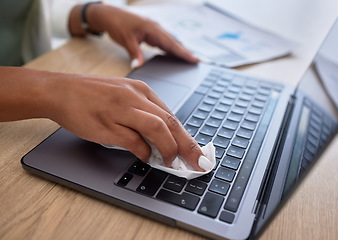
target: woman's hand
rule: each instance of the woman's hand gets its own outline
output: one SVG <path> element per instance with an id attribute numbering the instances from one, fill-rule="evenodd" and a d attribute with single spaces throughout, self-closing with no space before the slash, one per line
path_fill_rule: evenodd
<path id="1" fill-rule="evenodd" d="M 197 170 L 202 170 L 198 165 L 198 159 L 202 154 L 201 150 L 197 143 L 187 132 L 179 121 L 153 91 L 144 82 L 125 78 L 108 77 L 41 71 L 22 68 L 0 67 L 2 75 L 0 82 L 0 109 L 1 113 L 0 121 L 7 121 L 32 118 L 49 118 L 77 136 L 87 140 L 106 145 L 116 145 L 129 150 L 144 162 L 148 161 L 151 151 L 150 147 L 144 138 L 154 144 L 161 154 L 166 165 L 170 167 L 172 162 L 178 154 L 189 162 L 191 166 Z"/>
<path id="2" fill-rule="evenodd" d="M 167 32 L 158 24 L 150 20 L 115 7 L 99 3 L 89 5 L 86 12 L 89 25 L 92 30 L 100 32 L 106 31 L 111 38 L 125 48 L 129 53 L 131 60 L 137 59 L 138 66 L 141 66 L 144 62 L 144 57 L 139 45 L 142 41 L 152 46 L 157 47 L 170 54 L 175 55 L 191 63 L 197 63 L 199 60 L 189 51 L 185 48 L 171 35 Z M 85 35 L 86 33 L 81 26 L 81 14 L 82 5 L 78 5 L 73 10 L 70 17 L 70 30 L 73 35 Z"/>

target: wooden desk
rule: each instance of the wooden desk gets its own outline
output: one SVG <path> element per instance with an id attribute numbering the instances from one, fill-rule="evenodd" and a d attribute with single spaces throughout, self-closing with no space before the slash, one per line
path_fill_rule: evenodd
<path id="1" fill-rule="evenodd" d="M 36 119 L 0 124 L 0 239 L 140 239 L 204 239 L 204 238 L 184 230 L 176 229 L 105 203 L 59 185 L 29 174 L 21 168 L 20 158 L 55 130 L 58 125 L 48 120 Z M 333 142 L 305 180 L 260 237 L 260 239 L 338 239 L 338 165 L 337 161 L 338 151 L 338 137 L 336 136 Z M 297 80 L 310 62 L 326 33 L 337 15 L 338 3 L 332 0 L 292 0 L 280 1 L 281 7 L 275 6 L 267 0 L 259 0 L 258 4 L 266 4 L 271 7 L 266 17 L 257 10 L 256 22 L 265 23 L 270 15 L 278 18 L 268 22 L 268 27 L 277 29 L 287 37 L 291 36 L 302 44 L 291 56 L 260 64 L 239 68 L 239 70 L 265 77 L 292 82 Z M 88 39 L 73 39 L 64 46 L 29 63 L 26 67 L 55 71 L 85 73 L 113 76 L 124 76 L 130 71 L 128 55 L 124 50 L 112 43 L 106 38 L 102 39 L 90 38 Z M 255 15 L 254 7 L 245 10 L 249 18 Z M 239 2 L 254 5 L 249 0 L 232 2 Z M 232 3 L 234 8 L 240 3 Z"/>

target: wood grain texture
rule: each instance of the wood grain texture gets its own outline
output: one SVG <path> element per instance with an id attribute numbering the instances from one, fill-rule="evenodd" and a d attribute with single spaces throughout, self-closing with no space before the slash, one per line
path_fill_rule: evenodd
<path id="1" fill-rule="evenodd" d="M 0 239 L 98 239 L 164 239 L 168 240 L 187 239 L 206 239 L 195 234 L 165 225 L 87 196 L 59 185 L 27 173 L 21 167 L 20 160 L 23 156 L 37 145 L 59 127 L 54 122 L 44 119 L 35 119 L 0 124 Z M 337 160 L 338 152 L 338 136 L 334 141 L 290 199 L 263 232 L 259 239 L 338 239 L 338 164 Z M 129 58 L 126 51 L 113 43 L 105 36 L 103 40 L 93 37 L 85 39 L 73 39 L 59 49 L 50 52 L 29 63 L 24 67 L 53 71 L 93 74 L 112 76 L 124 76 L 130 71 L 129 64 Z M 293 80 L 298 78 L 305 69 L 323 36 L 315 36 L 315 31 L 305 21 L 301 21 L 302 25 L 297 25 L 297 29 L 282 27 L 288 34 L 297 33 L 296 38 L 304 43 L 301 49 L 296 51 L 294 55 L 265 63 L 239 68 L 239 70 L 261 76 L 283 80 L 283 76 L 288 76 Z M 294 8 L 297 2 L 304 16 L 313 15 L 320 19 L 316 26 L 322 25 L 321 33 L 324 34 L 333 18 L 334 10 L 324 11 L 330 5 L 336 7 L 338 4 L 329 0 L 315 0 L 310 2 L 302 0 L 293 1 L 287 0 Z M 148 59 L 156 50 L 144 47 Z M 280 11 L 288 12 L 287 5 L 284 0 Z M 315 37 L 310 43 L 305 41 L 308 36 Z M 305 11 L 301 5 L 306 3 L 307 7 Z M 317 4 L 321 6 L 320 11 L 316 9 Z M 260 0 L 260 4 L 269 0 Z M 256 18 L 265 18 L 259 14 Z M 271 24 L 283 24 L 275 21 Z M 241 2 L 250 4 L 248 0 Z M 294 9 L 290 14 L 296 14 Z M 291 69 L 286 74 L 286 69 Z M 293 15 L 289 17 L 296 19 Z"/>

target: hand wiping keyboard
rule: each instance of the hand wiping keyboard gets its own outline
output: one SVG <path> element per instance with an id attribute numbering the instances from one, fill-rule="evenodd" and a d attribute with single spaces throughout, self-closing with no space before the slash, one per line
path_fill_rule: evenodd
<path id="1" fill-rule="evenodd" d="M 214 167 L 216 163 L 215 156 L 215 148 L 211 142 L 201 148 L 202 152 L 203 152 L 204 156 L 199 156 L 198 163 L 201 168 L 205 170 L 205 172 L 195 171 L 184 159 L 179 156 L 175 158 L 171 165 L 172 168 L 165 166 L 161 155 L 157 149 L 154 145 L 150 144 L 152 151 L 151 155 L 148 161 L 148 164 L 155 168 L 169 173 L 181 177 L 183 177 L 189 180 L 203 175 L 209 173 Z"/>

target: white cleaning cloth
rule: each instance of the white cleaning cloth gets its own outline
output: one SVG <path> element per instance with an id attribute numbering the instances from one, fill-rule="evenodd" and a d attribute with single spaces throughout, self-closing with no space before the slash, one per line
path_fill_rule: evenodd
<path id="1" fill-rule="evenodd" d="M 198 160 L 198 164 L 201 168 L 205 170 L 204 172 L 197 171 L 192 168 L 182 157 L 178 156 L 175 158 L 171 165 L 172 168 L 165 166 L 161 155 L 155 146 L 148 141 L 151 147 L 152 151 L 151 155 L 148 161 L 148 164 L 155 168 L 169 173 L 177 176 L 185 178 L 189 180 L 203 175 L 209 173 L 214 167 L 216 163 L 215 156 L 215 148 L 212 142 L 210 142 L 206 145 L 201 148 L 202 152 L 203 152 L 204 156 L 200 156 Z M 125 150 L 125 149 L 120 147 L 114 146 L 103 145 L 104 147 L 116 149 Z"/>
<path id="2" fill-rule="evenodd" d="M 154 168 L 161 170 L 180 177 L 183 177 L 189 180 L 203 175 L 209 173 L 214 167 L 216 163 L 215 156 L 215 148 L 211 141 L 207 145 L 200 148 L 205 156 L 201 156 L 198 160 L 198 164 L 201 168 L 205 170 L 205 172 L 195 171 L 184 159 L 179 156 L 175 158 L 171 165 L 172 168 L 166 167 L 163 161 L 162 157 L 157 148 L 150 144 L 152 151 L 151 157 L 149 158 L 148 163 L 150 165 Z"/>

